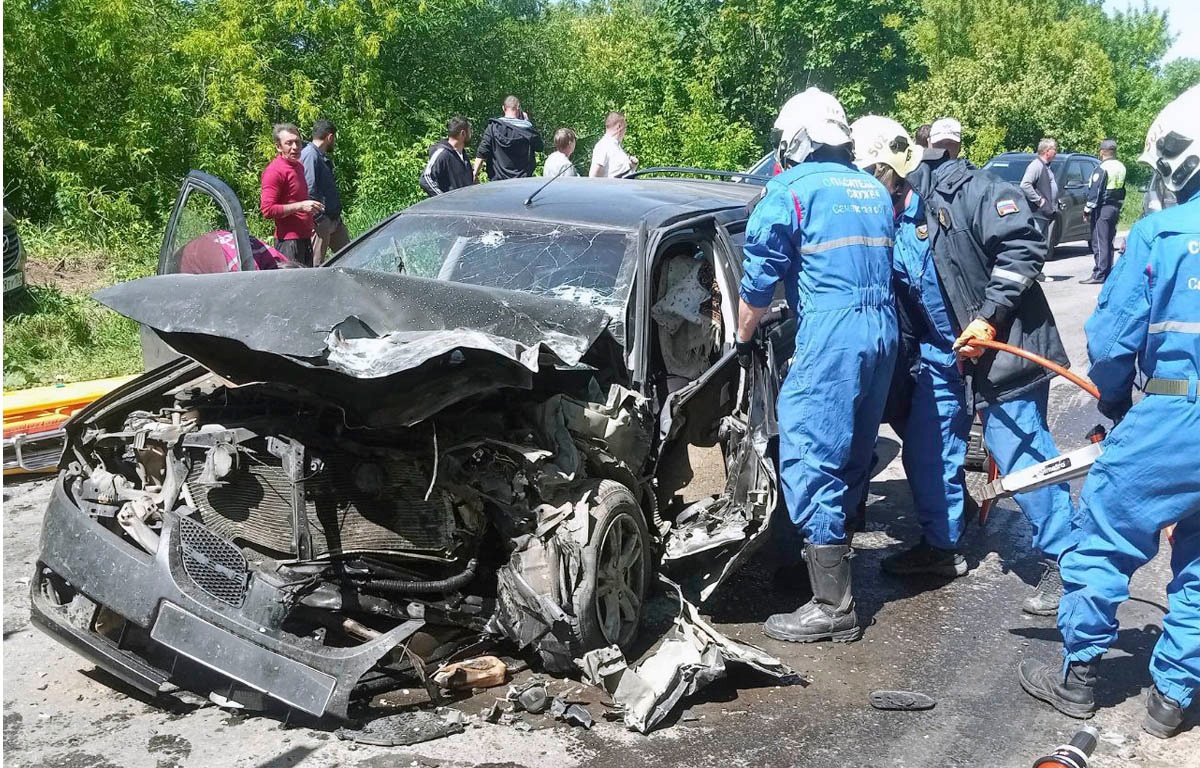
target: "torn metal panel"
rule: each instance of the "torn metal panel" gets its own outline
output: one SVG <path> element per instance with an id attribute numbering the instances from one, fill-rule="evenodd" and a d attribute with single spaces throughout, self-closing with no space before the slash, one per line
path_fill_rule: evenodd
<path id="1" fill-rule="evenodd" d="M 695 606 L 684 598 L 677 585 L 666 578 L 660 579 L 680 596 L 681 611 L 670 634 L 653 654 L 634 667 L 628 667 L 620 650 L 615 647 L 598 649 L 587 654 L 578 662 L 586 682 L 601 686 L 610 693 L 623 714 L 625 725 L 646 734 L 668 716 L 678 702 L 712 682 L 725 676 L 727 663 L 742 664 L 787 684 L 798 682 L 799 678 L 786 664 L 757 647 L 727 638 L 703 620 Z"/>

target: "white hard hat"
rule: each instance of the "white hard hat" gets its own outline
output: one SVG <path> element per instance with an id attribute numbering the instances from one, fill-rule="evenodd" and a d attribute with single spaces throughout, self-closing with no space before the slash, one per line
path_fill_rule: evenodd
<path id="1" fill-rule="evenodd" d="M 814 87 L 810 88 L 790 98 L 782 108 L 774 126 L 777 133 L 777 158 L 782 166 L 786 160 L 796 163 L 802 163 L 817 145 L 843 146 L 853 143 L 844 110 L 835 97 Z"/>
<path id="2" fill-rule="evenodd" d="M 952 117 L 943 117 L 933 122 L 931 126 L 929 140 L 931 144 L 943 141 L 953 141 L 961 144 L 962 138 L 962 127 L 960 122 L 956 119 Z"/>
<path id="3" fill-rule="evenodd" d="M 867 115 L 856 120 L 851 126 L 851 131 L 854 147 L 855 162 L 858 167 L 865 168 L 878 164 L 883 164 L 893 169 L 902 179 L 918 166 L 923 156 L 922 148 L 916 145 L 901 124 L 891 118 L 875 115 Z"/>
<path id="4" fill-rule="evenodd" d="M 1138 160 L 1156 169 L 1162 177 L 1165 185 L 1171 192 L 1178 192 L 1185 188 L 1200 168 L 1200 84 L 1188 89 L 1165 107 L 1154 120 L 1148 132 L 1143 152 Z"/>

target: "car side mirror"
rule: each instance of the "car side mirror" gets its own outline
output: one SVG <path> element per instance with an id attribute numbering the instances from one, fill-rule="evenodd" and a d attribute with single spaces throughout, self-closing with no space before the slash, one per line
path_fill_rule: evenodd
<path id="1" fill-rule="evenodd" d="M 1073 181 L 1067 183 L 1064 188 L 1068 190 L 1079 189 L 1084 186 L 1081 182 Z"/>

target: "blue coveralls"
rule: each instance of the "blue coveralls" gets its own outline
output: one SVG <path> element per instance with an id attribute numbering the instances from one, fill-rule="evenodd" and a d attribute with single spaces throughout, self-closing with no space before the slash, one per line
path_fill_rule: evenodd
<path id="1" fill-rule="evenodd" d="M 781 479 L 791 521 L 812 545 L 845 544 L 845 521 L 864 491 L 896 354 L 897 325 L 891 285 L 891 257 L 894 229 L 893 207 L 886 189 L 872 176 L 845 163 L 815 162 L 800 164 L 772 178 L 748 222 L 740 295 L 751 307 L 769 306 L 777 283 L 783 282 L 788 305 L 798 314 L 795 352 L 776 405 L 780 436 Z"/>
<path id="2" fill-rule="evenodd" d="M 965 390 L 953 344 L 956 338 L 951 319 L 945 305 L 929 246 L 924 206 L 914 191 L 906 208 L 898 217 L 893 268 L 897 279 L 915 301 L 904 303 L 904 308 L 910 313 L 918 347 L 918 358 L 907 416 L 901 424 L 893 424 L 903 440 L 902 459 L 925 540 L 940 549 L 956 549 L 963 528 L 964 466 L 971 418 L 965 404 Z"/>
<path id="3" fill-rule="evenodd" d="M 1128 237 L 1126 254 L 1112 270 L 1086 328 L 1091 366 L 1089 374 L 1105 403 L 1129 402 L 1137 368 L 1147 377 L 1188 381 L 1186 395 L 1147 394 L 1109 434 L 1102 454 L 1089 473 L 1081 496 L 1080 537 L 1060 559 L 1065 591 L 1057 618 L 1063 636 L 1065 663 L 1091 660 L 1106 652 L 1117 636 L 1117 606 L 1129 597 L 1129 580 L 1134 571 L 1154 557 L 1159 547 L 1160 529 L 1176 523 L 1171 565 L 1174 577 L 1167 587 L 1169 609 L 1151 659 L 1151 674 L 1160 691 L 1187 708 L 1200 686 L 1200 340 L 1200 203 L 1199 199 L 1156 213 L 1137 223 Z"/>

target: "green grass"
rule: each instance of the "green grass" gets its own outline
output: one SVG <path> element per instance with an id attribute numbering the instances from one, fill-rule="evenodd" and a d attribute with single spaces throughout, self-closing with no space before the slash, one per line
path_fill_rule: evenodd
<path id="1" fill-rule="evenodd" d="M 1123 205 L 1117 229 L 1121 231 L 1128 230 L 1141 217 L 1144 198 L 1144 193 L 1130 183 L 1126 188 L 1126 198 Z"/>
<path id="2" fill-rule="evenodd" d="M 131 374 L 143 370 L 137 324 L 103 307 L 85 295 L 66 293 L 53 286 L 33 286 L 5 298 L 4 310 L 3 388 L 7 390 Z"/>
<path id="3" fill-rule="evenodd" d="M 143 370 L 138 325 L 103 307 L 88 296 L 95 288 L 154 273 L 159 240 L 147 227 L 85 241 L 60 227 L 36 226 L 28 222 L 17 222 L 26 255 L 27 278 L 33 272 L 49 284 L 34 284 L 3 297 L 3 389 L 8 390 L 132 374 Z"/>

